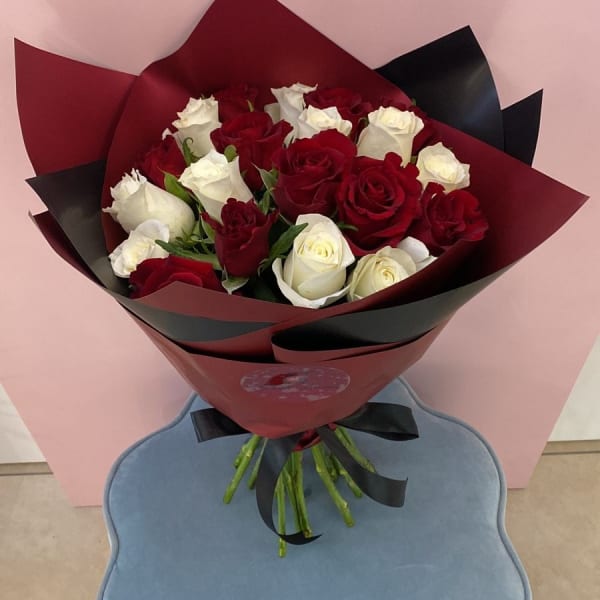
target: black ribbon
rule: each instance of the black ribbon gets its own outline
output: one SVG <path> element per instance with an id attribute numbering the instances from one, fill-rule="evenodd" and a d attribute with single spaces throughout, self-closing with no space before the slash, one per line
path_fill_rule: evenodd
<path id="1" fill-rule="evenodd" d="M 285 541 L 299 546 L 316 540 L 320 535 L 306 538 L 302 532 L 290 534 L 282 534 L 278 532 L 273 520 L 273 502 L 277 480 L 287 461 L 298 444 L 302 434 L 296 434 L 276 439 L 270 439 L 266 445 L 261 461 L 256 482 L 256 499 L 259 513 L 266 526 Z M 413 417 L 412 410 L 408 407 L 389 403 L 371 402 L 347 417 L 336 421 L 337 425 L 371 434 L 384 439 L 395 441 L 406 441 L 418 438 L 418 429 Z M 387 506 L 400 507 L 404 505 L 407 480 L 397 480 L 374 473 L 361 466 L 351 455 L 328 426 L 318 427 L 317 432 L 321 440 L 344 467 L 361 490 L 372 499 Z M 217 438 L 250 433 L 213 407 L 192 412 L 191 416 L 198 441 L 202 442 Z"/>

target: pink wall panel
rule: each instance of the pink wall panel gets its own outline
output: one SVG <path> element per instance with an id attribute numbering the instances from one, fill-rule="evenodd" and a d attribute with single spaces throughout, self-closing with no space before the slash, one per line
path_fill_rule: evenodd
<path id="1" fill-rule="evenodd" d="M 32 174 L 20 137 L 14 98 L 13 35 L 44 49 L 80 60 L 136 73 L 151 61 L 176 49 L 208 6 L 208 0 L 174 0 L 170 2 L 99 0 L 4 0 L 0 25 L 0 167 L 3 185 L 0 245 L 0 379 L 43 451 L 73 504 L 99 504 L 104 479 L 112 461 L 128 444 L 172 418 L 186 399 L 186 386 L 119 307 L 56 258 L 27 218 L 27 210 L 38 211 L 41 204 L 22 180 Z M 597 234 L 600 210 L 593 199 L 564 229 L 461 311 L 420 363 L 409 371 L 409 379 L 424 400 L 477 426 L 499 452 L 511 486 L 524 486 L 600 327 L 600 282 L 597 276 L 600 253 Z M 287 6 L 370 66 L 378 66 L 397 55 L 468 23 L 472 26 L 491 63 L 503 105 L 508 105 L 542 86 L 545 90 L 543 119 L 536 168 L 591 194 L 600 186 L 598 106 L 600 39 L 594 30 L 595 0 L 573 0 L 566 11 L 563 3 L 546 0 L 458 1 L 442 4 L 435 0 L 284 0 Z M 77 132 L 66 131 L 65 143 Z"/>

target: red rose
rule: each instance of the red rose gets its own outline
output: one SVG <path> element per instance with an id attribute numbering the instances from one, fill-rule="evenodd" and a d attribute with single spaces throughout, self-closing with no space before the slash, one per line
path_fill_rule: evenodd
<path id="1" fill-rule="evenodd" d="M 164 176 L 165 172 L 173 175 L 178 178 L 187 166 L 182 153 L 178 146 L 174 137 L 168 134 L 160 143 L 153 146 L 136 166 L 152 183 L 164 189 Z"/>
<path id="2" fill-rule="evenodd" d="M 386 99 L 381 102 L 381 106 L 386 107 L 392 106 L 404 111 L 411 111 L 423 121 L 425 127 L 414 137 L 412 148 L 412 154 L 415 155 L 423 148 L 435 144 L 441 140 L 437 129 L 432 121 L 422 109 L 415 105 L 408 105 L 391 101 Z"/>
<path id="3" fill-rule="evenodd" d="M 428 248 L 432 254 L 440 253 L 460 240 L 471 241 L 477 241 L 483 238 L 488 227 L 488 223 L 480 208 L 477 198 L 467 191 L 462 189 L 452 191 L 446 194 L 442 186 L 431 182 L 427 187 L 421 200 L 422 212 L 421 218 L 414 223 L 409 234 L 421 240 Z"/>
<path id="4" fill-rule="evenodd" d="M 148 259 L 139 264 L 136 270 L 132 272 L 129 281 L 132 288 L 131 297 L 138 298 L 149 294 L 175 281 L 179 281 L 217 291 L 224 291 L 211 265 L 205 262 L 170 255 L 165 258 L 156 258 Z"/>
<path id="5" fill-rule="evenodd" d="M 344 223 L 357 229 L 345 229 L 344 233 L 355 256 L 361 256 L 374 252 L 387 245 L 394 247 L 404 238 L 409 227 L 419 212 L 419 200 L 421 193 L 421 184 L 416 178 L 418 174 L 417 168 L 412 164 L 402 167 L 400 157 L 394 153 L 388 153 L 383 161 L 363 156 L 354 159 L 350 173 L 343 180 L 338 191 L 337 200 L 339 219 Z"/>
<path id="6" fill-rule="evenodd" d="M 247 113 L 251 111 L 250 103 L 254 107 L 258 94 L 257 88 L 244 84 L 238 84 L 218 91 L 213 94 L 214 98 L 218 101 L 219 118 L 221 122 L 227 121 L 241 114 Z"/>
<path id="7" fill-rule="evenodd" d="M 310 138 L 295 141 L 287 148 L 282 148 L 273 155 L 273 163 L 279 174 L 274 193 L 275 201 L 284 217 L 293 223 L 300 214 L 315 213 L 331 216 L 335 210 L 335 200 L 337 189 L 353 158 L 356 154 L 356 145 L 345 136 L 335 130 L 326 130 Z"/>
<path id="8" fill-rule="evenodd" d="M 371 103 L 364 101 L 358 93 L 346 88 L 340 87 L 333 88 L 318 88 L 314 91 L 307 93 L 304 97 L 306 104 L 321 109 L 332 107 L 336 107 L 342 118 L 351 122 L 353 127 L 352 131 L 352 135 L 356 136 L 359 128 L 359 121 L 367 116 L 373 109 Z"/>
<path id="9" fill-rule="evenodd" d="M 269 255 L 269 233 L 272 226 L 278 217 L 277 213 L 264 214 L 253 201 L 243 202 L 233 199 L 228 199 L 221 212 L 221 224 L 204 212 L 202 217 L 215 231 L 215 245 L 217 256 L 221 264 L 229 275 L 237 277 L 249 277 L 257 272 L 260 262 Z"/>
<path id="10" fill-rule="evenodd" d="M 243 174 L 245 182 L 254 191 L 261 189 L 263 182 L 256 167 L 268 170 L 272 169 L 272 155 L 283 146 L 284 139 L 292 130 L 291 125 L 283 120 L 274 125 L 271 118 L 266 112 L 249 112 L 240 115 L 226 122 L 222 126 L 211 133 L 211 139 L 217 151 L 222 153 L 228 145 L 235 146 L 239 159 L 240 170 Z"/>

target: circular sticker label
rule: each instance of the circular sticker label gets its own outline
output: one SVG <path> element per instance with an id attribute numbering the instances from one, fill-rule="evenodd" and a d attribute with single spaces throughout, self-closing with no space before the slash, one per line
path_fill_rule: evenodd
<path id="1" fill-rule="evenodd" d="M 350 375 L 336 368 L 287 365 L 279 365 L 255 371 L 243 377 L 240 382 L 242 388 L 246 391 L 266 399 L 286 401 L 314 402 L 328 398 L 343 391 L 350 384 Z"/>

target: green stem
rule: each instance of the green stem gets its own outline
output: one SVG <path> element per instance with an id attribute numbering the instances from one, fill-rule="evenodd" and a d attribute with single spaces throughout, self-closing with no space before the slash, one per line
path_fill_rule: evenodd
<path id="1" fill-rule="evenodd" d="M 248 482 L 248 486 L 250 490 L 254 489 L 258 475 L 258 473 L 267 442 L 267 438 L 263 438 L 262 441 L 260 451 L 252 470 Z"/>
<path id="2" fill-rule="evenodd" d="M 230 503 L 238 487 L 240 482 L 250 463 L 261 437 L 257 435 L 253 435 L 245 446 L 244 444 L 242 456 L 240 460 L 235 473 L 225 492 L 223 500 L 226 505 Z"/>
<path id="3" fill-rule="evenodd" d="M 327 467 L 330 475 L 333 481 L 337 481 L 338 477 L 340 474 L 335 463 L 334 463 L 332 454 L 325 449 L 323 453 L 325 458 Z"/>
<path id="4" fill-rule="evenodd" d="M 288 495 L 293 512 L 296 530 L 301 531 L 303 530 L 302 523 L 300 516 L 293 481 L 292 470 L 292 459 L 289 458 L 283 470 L 281 477 L 283 477 L 285 489 Z"/>
<path id="5" fill-rule="evenodd" d="M 342 477 L 345 481 L 347 485 L 354 495 L 355 497 L 360 498 L 363 496 L 363 492 L 361 490 L 344 467 L 336 456 L 331 456 L 332 460 L 337 470 Z"/>
<path id="6" fill-rule="evenodd" d="M 252 439 L 252 435 L 241 447 L 233 463 L 234 468 L 238 467 L 248 447 Z"/>
<path id="7" fill-rule="evenodd" d="M 285 535 L 286 531 L 285 495 L 284 485 L 283 484 L 281 476 L 276 483 L 275 492 L 276 497 L 278 514 L 278 530 L 280 534 Z M 286 554 L 286 543 L 280 536 L 279 541 L 279 557 L 283 558 Z"/>
<path id="8" fill-rule="evenodd" d="M 337 427 L 334 432 L 336 436 L 351 456 L 364 468 L 374 473 L 376 472 L 374 467 L 368 459 L 362 455 L 354 443 L 354 442 L 346 430 L 341 427 Z"/>
<path id="9" fill-rule="evenodd" d="M 311 448 L 317 472 L 321 478 L 333 501 L 347 526 L 352 527 L 354 523 L 347 501 L 341 496 L 335 485 L 334 481 L 330 477 L 323 451 L 323 445 L 320 443 Z"/>
<path id="10" fill-rule="evenodd" d="M 304 453 L 300 452 L 292 452 L 291 460 L 295 495 L 299 515 L 300 527 L 303 532 L 305 537 L 312 537 L 312 529 L 310 525 L 304 492 L 302 458 Z"/>

